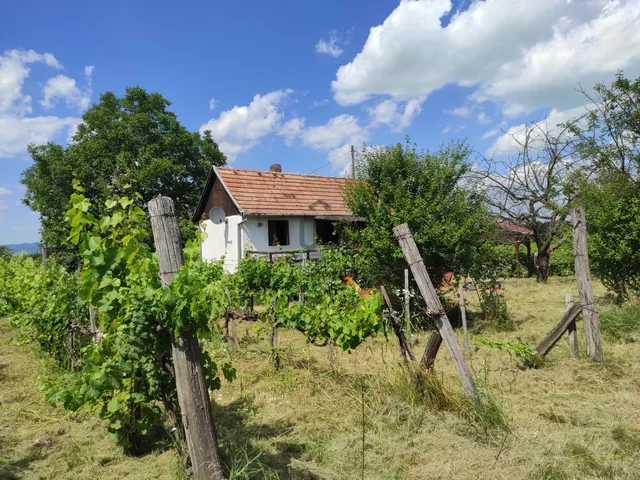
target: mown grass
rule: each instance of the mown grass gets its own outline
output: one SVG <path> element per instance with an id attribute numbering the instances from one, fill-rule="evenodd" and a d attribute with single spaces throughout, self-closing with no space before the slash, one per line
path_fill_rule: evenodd
<path id="1" fill-rule="evenodd" d="M 565 338 L 559 342 L 539 369 L 520 371 L 509 354 L 474 343 L 470 363 L 481 393 L 473 399 L 464 399 L 448 352 L 443 346 L 436 361 L 436 369 L 419 389 L 403 372 L 394 338 L 379 337 L 368 341 L 351 354 L 334 352 L 334 368 L 329 363 L 326 349 L 306 344 L 300 333 L 280 331 L 281 371 L 273 370 L 267 334 L 248 323 L 239 323 L 240 351 L 232 354 L 223 342 L 204 344 L 217 358 L 233 357 L 239 377 L 212 394 L 225 464 L 232 479 L 362 479 L 371 479 L 508 479 L 640 478 L 640 344 L 629 343 L 628 330 L 622 335 L 614 335 L 607 325 L 607 308 L 601 308 L 605 365 L 596 365 L 586 358 L 580 324 L 581 359 L 571 358 Z M 9 331 L 0 330 L 0 364 L 9 365 L 0 372 L 11 377 L 0 395 L 10 408 L 0 407 L 0 474 L 38 478 L 180 478 L 173 452 L 166 452 L 139 458 L 124 458 L 91 415 L 73 416 L 45 405 L 35 380 L 43 365 L 27 348 L 8 345 Z M 551 278 L 546 286 L 529 279 L 504 281 L 504 297 L 517 330 L 475 329 L 492 341 L 520 342 L 535 346 L 564 314 L 564 293 L 571 290 L 577 300 L 576 284 L 567 279 Z M 469 291 L 466 304 L 471 312 L 479 312 L 477 296 Z M 418 333 L 416 355 L 421 355 L 428 333 Z M 598 283 L 596 295 L 601 302 L 606 292 Z M 23 413 L 21 400 L 36 414 Z M 38 438 L 53 442 L 41 448 Z"/>

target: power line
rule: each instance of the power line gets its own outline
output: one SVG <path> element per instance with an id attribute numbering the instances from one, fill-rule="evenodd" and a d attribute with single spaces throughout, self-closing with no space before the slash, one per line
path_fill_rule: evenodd
<path id="1" fill-rule="evenodd" d="M 336 161 L 345 156 L 351 154 L 351 150 L 349 150 L 349 151 L 339 157 L 333 159 L 319 167 L 313 171 L 309 173 L 310 175 L 327 166 L 335 161 Z M 353 152 L 356 154 L 362 153 L 356 150 Z"/>

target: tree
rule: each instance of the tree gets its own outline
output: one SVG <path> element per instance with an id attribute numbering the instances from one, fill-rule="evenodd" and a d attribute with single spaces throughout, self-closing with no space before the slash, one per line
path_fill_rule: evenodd
<path id="1" fill-rule="evenodd" d="M 484 186 L 486 203 L 502 219 L 515 225 L 529 228 L 533 233 L 533 238 L 537 246 L 538 266 L 538 281 L 544 281 L 548 278 L 550 253 L 555 247 L 554 242 L 560 242 L 563 234 L 567 227 L 566 220 L 569 214 L 572 191 L 568 186 L 567 180 L 574 167 L 574 160 L 567 126 L 550 129 L 544 121 L 530 125 L 526 125 L 522 131 L 510 134 L 516 153 L 504 159 L 480 157 L 481 165 L 474 175 Z"/>
<path id="2" fill-rule="evenodd" d="M 364 149 L 356 168 L 359 179 L 346 187 L 345 196 L 348 206 L 355 216 L 364 220 L 361 224 L 346 229 L 346 240 L 355 254 L 358 273 L 370 283 L 388 283 L 398 286 L 403 284 L 403 271 L 407 267 L 401 250 L 393 234 L 393 227 L 407 222 L 433 278 L 438 285 L 446 272 L 467 273 L 482 263 L 482 253 L 488 234 L 496 225 L 482 204 L 482 199 L 464 184 L 464 175 L 470 171 L 469 157 L 472 149 L 464 142 L 454 142 L 433 153 L 419 151 L 407 141 L 406 145 Z"/>
<path id="3" fill-rule="evenodd" d="M 575 122 L 570 126 L 575 150 L 585 162 L 584 170 L 577 183 L 580 202 L 584 203 L 589 237 L 589 252 L 592 269 L 599 278 L 622 299 L 640 291 L 640 221 L 640 77 L 632 81 L 619 72 L 610 86 L 599 84 L 594 87 L 595 94 L 581 89 L 589 103 L 582 121 Z"/>
<path id="4" fill-rule="evenodd" d="M 574 121 L 569 126 L 571 133 L 575 136 L 574 143 L 577 154 L 591 166 L 598 174 L 616 172 L 638 180 L 640 162 L 640 76 L 634 82 L 627 79 L 619 71 L 610 87 L 602 83 L 595 85 L 593 95 L 582 88 L 580 90 L 589 102 L 586 108 L 586 113 L 580 121 Z"/>
<path id="5" fill-rule="evenodd" d="M 158 93 L 149 93 L 139 87 L 127 88 L 125 95 L 120 98 L 110 92 L 102 94 L 99 103 L 93 105 L 83 116 L 83 120 L 67 148 L 51 143 L 41 146 L 30 146 L 29 151 L 35 163 L 23 172 L 21 181 L 27 188 L 25 202 L 31 209 L 41 214 L 42 240 L 59 259 L 70 266 L 77 262 L 77 253 L 67 242 L 70 228 L 64 217 L 69 207 L 69 198 L 73 192 L 72 181 L 77 179 L 92 203 L 95 217 L 100 217 L 105 211 L 104 202 L 110 196 L 121 196 L 132 191 L 141 193 L 140 207 L 157 195 L 167 195 L 174 199 L 184 241 L 193 238 L 194 231 L 190 218 L 205 184 L 212 165 L 225 165 L 226 158 L 208 133 L 189 132 L 168 109 L 171 103 Z"/>
<path id="6" fill-rule="evenodd" d="M 0 259 L 5 258 L 10 258 L 13 254 L 12 250 L 7 246 L 3 245 L 1 245 L 0 248 Z"/>

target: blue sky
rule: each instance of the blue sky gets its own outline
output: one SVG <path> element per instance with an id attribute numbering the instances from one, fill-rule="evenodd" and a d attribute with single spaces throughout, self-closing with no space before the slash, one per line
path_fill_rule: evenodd
<path id="1" fill-rule="evenodd" d="M 5 2 L 0 11 L 0 244 L 38 241 L 38 215 L 19 203 L 25 191 L 19 184 L 20 172 L 30 165 L 26 144 L 50 141 L 65 143 L 84 110 L 106 90 L 122 94 L 126 86 L 138 85 L 166 96 L 182 122 L 192 131 L 210 128 L 234 166 L 265 169 L 272 163 L 282 163 L 284 171 L 340 175 L 348 164 L 348 145 L 396 143 L 408 135 L 422 147 L 433 149 L 453 138 L 466 138 L 479 153 L 508 154 L 510 137 L 526 122 L 547 118 L 549 125 L 567 120 L 581 111 L 585 100 L 573 90 L 578 83 L 588 88 L 599 81 L 610 81 L 618 68 L 635 78 L 640 72 L 640 0 L 538 0 L 534 11 L 529 0 L 465 0 L 379 1 L 173 2 L 160 0 L 152 2 Z"/>

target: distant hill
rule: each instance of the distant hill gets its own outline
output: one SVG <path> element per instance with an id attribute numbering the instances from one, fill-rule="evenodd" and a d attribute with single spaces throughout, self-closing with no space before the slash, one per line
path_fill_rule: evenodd
<path id="1" fill-rule="evenodd" d="M 35 254 L 40 252 L 39 244 L 37 241 L 32 243 L 11 244 L 5 245 L 8 247 L 16 254 L 22 252 L 29 254 Z"/>

